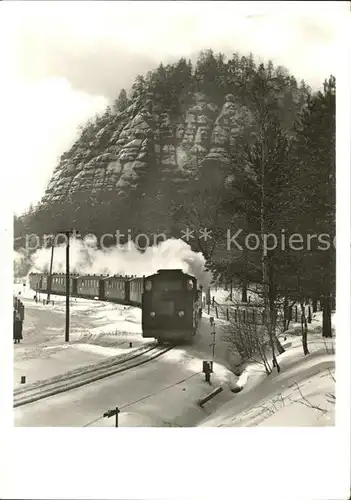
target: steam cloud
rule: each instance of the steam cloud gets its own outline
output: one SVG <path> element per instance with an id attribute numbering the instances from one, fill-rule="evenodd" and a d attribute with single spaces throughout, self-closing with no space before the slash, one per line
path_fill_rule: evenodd
<path id="1" fill-rule="evenodd" d="M 95 241 L 72 239 L 70 246 L 70 271 L 81 275 L 90 274 L 113 274 L 145 276 L 155 273 L 160 269 L 179 269 L 196 277 L 200 285 L 207 289 L 212 277 L 205 269 L 205 259 L 201 252 L 194 252 L 185 241 L 171 238 L 161 242 L 156 246 L 148 247 L 144 252 L 140 252 L 132 241 L 123 246 L 104 249 L 97 248 Z M 26 272 L 49 272 L 51 248 L 41 248 L 31 255 Z M 66 245 L 59 245 L 54 248 L 53 273 L 65 273 L 66 259 Z M 18 272 L 24 269 L 26 261 L 24 252 L 15 252 L 15 258 L 14 265 Z"/>

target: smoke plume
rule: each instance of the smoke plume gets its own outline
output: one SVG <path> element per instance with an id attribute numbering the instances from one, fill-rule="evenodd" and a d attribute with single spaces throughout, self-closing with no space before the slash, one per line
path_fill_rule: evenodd
<path id="1" fill-rule="evenodd" d="M 132 241 L 123 246 L 101 249 L 97 248 L 95 241 L 72 239 L 70 246 L 70 271 L 81 275 L 90 274 L 111 274 L 145 276 L 155 273 L 160 269 L 179 269 L 196 277 L 200 285 L 207 288 L 211 280 L 211 274 L 205 270 L 205 259 L 201 252 L 194 252 L 185 241 L 171 238 L 161 242 L 156 246 L 149 247 L 141 252 Z M 31 265 L 30 272 L 49 272 L 51 248 L 40 248 L 30 256 Z M 64 244 L 54 247 L 53 273 L 66 273 L 66 248 Z"/>

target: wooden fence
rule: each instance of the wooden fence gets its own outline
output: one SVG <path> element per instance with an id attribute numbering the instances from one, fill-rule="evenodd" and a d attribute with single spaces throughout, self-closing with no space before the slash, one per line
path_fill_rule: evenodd
<path id="1" fill-rule="evenodd" d="M 204 311 L 209 314 L 218 319 L 231 320 L 241 323 L 248 323 L 261 325 L 265 323 L 267 312 L 262 307 L 244 306 L 243 305 L 237 306 L 227 306 L 216 303 L 205 306 Z M 288 317 L 284 318 L 284 312 L 281 308 L 277 310 L 277 323 L 283 323 L 284 319 L 288 319 L 290 323 L 300 323 L 302 314 L 301 307 L 296 305 L 288 308 Z M 312 304 L 304 304 L 306 320 L 312 320 L 313 312 Z M 317 307 L 317 311 L 321 311 L 321 305 L 318 301 Z"/>

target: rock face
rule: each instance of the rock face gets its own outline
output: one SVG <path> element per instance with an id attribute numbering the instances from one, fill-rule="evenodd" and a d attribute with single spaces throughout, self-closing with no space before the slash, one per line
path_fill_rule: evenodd
<path id="1" fill-rule="evenodd" d="M 144 99 L 133 102 L 124 112 L 115 114 L 108 113 L 84 130 L 81 136 L 69 151 L 63 154 L 55 170 L 42 200 L 43 205 L 63 201 L 74 196 L 93 197 L 108 191 L 119 197 L 127 196 L 139 187 L 143 191 L 143 185 L 166 183 L 179 192 L 187 189 L 187 183 L 196 176 L 202 166 L 207 165 L 220 168 L 227 165 L 231 148 L 235 148 L 237 137 L 250 120 L 250 110 L 236 103 L 232 93 L 225 97 L 222 107 L 214 104 L 203 93 L 194 93 L 190 104 L 178 116 L 164 111 L 158 101 L 157 96 L 149 92 Z"/>

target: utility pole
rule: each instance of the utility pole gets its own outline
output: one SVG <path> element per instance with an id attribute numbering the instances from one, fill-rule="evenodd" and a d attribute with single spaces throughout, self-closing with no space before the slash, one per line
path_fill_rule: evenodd
<path id="1" fill-rule="evenodd" d="M 109 418 L 113 416 L 115 416 L 115 427 L 117 428 L 119 423 L 118 418 L 118 414 L 119 416 L 120 411 L 118 407 L 115 407 L 115 409 L 106 411 L 103 415 L 103 418 Z"/>
<path id="2" fill-rule="evenodd" d="M 70 276 L 69 253 L 69 249 L 70 245 L 69 243 L 69 239 L 73 232 L 72 230 L 68 231 L 65 231 L 66 238 L 66 313 L 65 336 L 65 342 L 69 342 L 69 328 L 70 324 L 69 319 L 69 310 L 70 288 Z"/>
<path id="3" fill-rule="evenodd" d="M 51 255 L 50 266 L 48 282 L 47 286 L 48 286 L 47 302 L 48 304 L 50 300 L 50 296 L 52 288 L 52 271 L 53 265 L 54 247 L 54 240 L 52 240 L 51 249 Z"/>
<path id="4" fill-rule="evenodd" d="M 210 323 L 212 327 L 212 330 L 211 335 L 213 335 L 213 339 L 210 345 L 211 348 L 212 346 L 212 359 L 214 362 L 215 346 L 215 335 L 216 337 L 215 324 L 214 319 L 212 316 L 210 319 Z"/>

